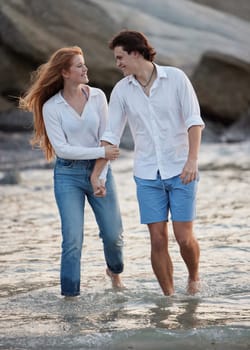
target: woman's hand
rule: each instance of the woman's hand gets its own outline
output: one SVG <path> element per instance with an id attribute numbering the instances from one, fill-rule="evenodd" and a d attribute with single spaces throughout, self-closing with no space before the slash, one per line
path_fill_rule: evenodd
<path id="1" fill-rule="evenodd" d="M 115 145 L 108 145 L 104 147 L 105 149 L 105 159 L 108 160 L 113 160 L 117 159 L 120 153 L 119 148 Z"/>

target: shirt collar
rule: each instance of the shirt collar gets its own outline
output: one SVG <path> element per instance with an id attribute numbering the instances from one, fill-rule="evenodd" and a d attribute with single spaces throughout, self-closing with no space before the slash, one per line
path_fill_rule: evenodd
<path id="1" fill-rule="evenodd" d="M 55 99 L 56 103 L 66 103 L 64 104 L 68 105 L 67 101 L 63 98 L 62 94 L 62 90 L 61 90 L 55 95 Z M 98 95 L 98 91 L 97 90 L 92 88 L 93 87 L 88 86 L 89 88 L 89 96 L 93 96 Z"/>
<path id="2" fill-rule="evenodd" d="M 163 66 L 160 66 L 153 62 L 153 63 L 155 66 L 157 73 L 157 79 L 164 78 L 168 78 L 167 73 Z M 135 75 L 129 75 L 128 78 L 128 82 L 131 83 L 138 85 L 139 85 L 139 84 L 135 77 L 133 76 Z"/>
<path id="3" fill-rule="evenodd" d="M 64 99 L 62 95 L 61 90 L 56 94 L 55 99 L 56 103 L 63 103 L 67 104 L 66 100 Z"/>

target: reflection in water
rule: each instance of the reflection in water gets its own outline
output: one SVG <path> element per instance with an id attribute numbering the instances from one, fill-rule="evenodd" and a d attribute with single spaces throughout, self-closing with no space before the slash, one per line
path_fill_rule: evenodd
<path id="1" fill-rule="evenodd" d="M 182 312 L 176 316 L 176 318 L 179 324 L 182 328 L 196 328 L 199 326 L 201 326 L 201 322 L 200 322 L 196 313 L 198 305 L 199 305 L 200 301 L 199 299 L 190 299 L 183 304 L 183 312 Z"/>
<path id="2" fill-rule="evenodd" d="M 147 341 L 147 345 L 154 343 L 154 339 L 159 343 L 165 341 L 170 337 L 178 349 L 182 349 L 183 343 L 179 338 L 180 332 L 188 338 L 191 346 L 199 333 L 200 341 L 205 345 L 212 331 L 210 325 L 214 323 L 218 328 L 216 343 L 224 342 L 230 334 L 232 327 L 232 317 L 244 319 L 249 321 L 249 310 L 246 305 L 239 306 L 239 300 L 228 300 L 227 308 L 223 298 L 214 297 L 205 299 L 202 295 L 198 298 L 181 296 L 173 297 L 163 297 L 151 292 L 141 294 L 136 290 L 126 290 L 122 292 L 113 292 L 110 288 L 93 293 L 90 289 L 83 295 L 71 301 L 57 296 L 57 289 L 53 288 L 49 291 L 43 290 L 10 298 L 5 305 L 5 312 L 2 303 L 1 308 L 1 322 L 2 328 L 0 332 L 0 350 L 3 339 L 5 344 L 11 344 L 10 348 L 15 349 L 15 345 L 32 340 L 33 345 L 30 349 L 42 349 L 41 344 L 46 344 L 48 350 L 53 343 L 53 349 L 72 349 L 71 344 L 81 344 L 78 349 L 85 349 L 85 344 L 87 348 L 100 349 L 127 349 L 135 344 L 131 349 L 144 349 L 137 344 L 143 344 L 146 338 L 150 337 Z M 244 344 L 240 349 L 246 349 L 247 329 L 243 326 L 235 325 L 238 329 L 234 336 L 237 344 Z M 114 346 L 122 342 L 128 346 L 123 348 L 117 348 Z M 229 325 L 223 330 L 222 325 Z M 233 314 L 229 311 L 234 310 Z M 19 348 L 29 349 L 28 347 Z"/>
<path id="3" fill-rule="evenodd" d="M 195 328 L 199 325 L 199 321 L 196 312 L 198 306 L 200 302 L 200 300 L 196 298 L 192 298 L 182 301 L 177 302 L 172 298 L 167 298 L 156 303 L 156 307 L 153 307 L 149 310 L 151 311 L 150 320 L 151 325 L 158 328 L 176 329 L 181 328 L 187 329 L 191 328 Z"/>

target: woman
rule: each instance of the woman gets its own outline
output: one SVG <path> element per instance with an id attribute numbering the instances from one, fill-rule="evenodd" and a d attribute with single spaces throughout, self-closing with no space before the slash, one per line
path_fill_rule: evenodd
<path id="1" fill-rule="evenodd" d="M 103 92 L 99 89 L 88 86 L 88 81 L 87 71 L 82 50 L 78 46 L 59 49 L 52 55 L 47 63 L 40 66 L 34 74 L 32 84 L 19 104 L 21 108 L 33 112 L 34 120 L 34 135 L 31 141 L 32 145 L 38 145 L 44 151 L 46 159 L 50 162 L 55 154 L 56 158 L 54 173 L 54 192 L 61 219 L 62 237 L 61 270 L 61 295 L 66 296 L 76 296 L 80 294 L 80 263 L 83 240 L 84 212 L 86 197 L 95 215 L 104 247 L 104 254 L 107 266 L 106 272 L 111 278 L 113 287 L 123 287 L 122 282 L 119 274 L 123 271 L 123 255 L 122 222 L 113 179 L 110 167 L 106 168 L 100 178 L 100 182 L 106 181 L 107 194 L 106 198 L 99 198 L 94 195 L 90 180 L 90 176 L 95 163 L 95 159 L 102 158 L 113 160 L 119 156 L 119 149 L 115 146 L 101 147 L 99 140 L 105 128 L 107 112 L 107 101 Z"/>

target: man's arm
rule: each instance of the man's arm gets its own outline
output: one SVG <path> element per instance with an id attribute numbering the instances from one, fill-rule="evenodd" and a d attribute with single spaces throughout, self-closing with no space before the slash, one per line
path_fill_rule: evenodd
<path id="1" fill-rule="evenodd" d="M 110 98 L 109 105 L 109 116 L 106 128 L 104 134 L 100 137 L 104 140 L 100 142 L 102 146 L 116 147 L 118 150 L 118 146 L 120 143 L 121 136 L 125 127 L 127 119 L 126 114 L 124 110 L 124 106 L 123 99 L 121 95 L 123 87 L 116 85 L 112 91 Z M 105 159 L 98 159 L 93 170 L 91 177 L 91 181 L 94 193 L 96 196 L 101 197 L 105 196 L 106 192 L 104 181 L 100 180 L 99 177 L 107 162 Z"/>
<path id="2" fill-rule="evenodd" d="M 185 164 L 181 174 L 180 177 L 181 178 L 183 183 L 186 184 L 196 179 L 198 175 L 198 155 L 200 147 L 201 140 L 202 126 L 198 125 L 195 125 L 190 127 L 188 131 L 189 149 L 188 158 Z"/>
<path id="3" fill-rule="evenodd" d="M 100 158 L 96 160 L 95 165 L 93 171 L 91 175 L 91 182 L 93 189 L 94 195 L 97 197 L 104 197 L 106 194 L 106 190 L 104 181 L 100 180 L 99 178 L 102 171 L 106 165 L 108 161 L 104 158 Z M 105 141 L 101 141 L 101 145 L 104 146 L 110 145 L 111 144 Z"/>

